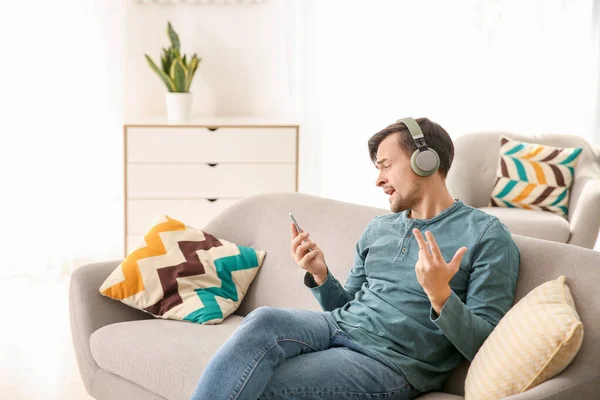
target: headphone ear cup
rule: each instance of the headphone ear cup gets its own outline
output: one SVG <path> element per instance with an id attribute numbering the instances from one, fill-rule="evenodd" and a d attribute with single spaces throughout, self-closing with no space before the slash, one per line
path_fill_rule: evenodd
<path id="1" fill-rule="evenodd" d="M 438 170 L 440 162 L 439 156 L 435 150 L 430 148 L 422 152 L 418 149 L 413 152 L 410 162 L 412 170 L 418 175 L 424 177 L 429 176 L 433 174 Z"/>

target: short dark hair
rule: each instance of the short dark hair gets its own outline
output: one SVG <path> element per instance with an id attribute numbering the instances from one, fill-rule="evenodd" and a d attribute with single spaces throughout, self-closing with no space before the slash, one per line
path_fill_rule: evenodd
<path id="1" fill-rule="evenodd" d="M 452 164 L 454 153 L 454 146 L 452 140 L 447 132 L 438 124 L 426 118 L 419 118 L 415 120 L 419 125 L 422 131 L 428 147 L 433 149 L 438 153 L 440 160 L 439 170 L 445 179 L 447 176 L 448 172 Z M 375 134 L 368 140 L 369 155 L 374 164 L 376 161 L 378 147 L 385 138 L 394 133 L 399 133 L 399 139 L 398 143 L 400 147 L 409 158 L 417 147 L 407 127 L 402 123 L 394 123 Z"/>

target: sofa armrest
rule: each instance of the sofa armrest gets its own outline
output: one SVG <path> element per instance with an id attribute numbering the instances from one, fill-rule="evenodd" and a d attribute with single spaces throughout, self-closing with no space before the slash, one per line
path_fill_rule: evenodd
<path id="1" fill-rule="evenodd" d="M 567 243 L 587 248 L 593 249 L 596 242 L 600 225 L 600 212 L 598 212 L 598 206 L 600 203 L 600 180 L 592 180 L 586 181 L 582 188 L 577 201 L 570 223 L 570 227 L 571 235 Z"/>
<path id="2" fill-rule="evenodd" d="M 118 265 L 120 261 L 107 262 L 84 265 L 73 272 L 70 279 L 69 296 L 69 305 L 72 340 L 80 373 L 86 388 L 90 392 L 94 375 L 98 367 L 91 353 L 89 340 L 92 333 L 104 326 L 115 323 L 127 321 L 154 318 L 149 314 L 132 308 L 118 301 L 110 299 L 100 294 L 99 289 L 103 282 Z"/>

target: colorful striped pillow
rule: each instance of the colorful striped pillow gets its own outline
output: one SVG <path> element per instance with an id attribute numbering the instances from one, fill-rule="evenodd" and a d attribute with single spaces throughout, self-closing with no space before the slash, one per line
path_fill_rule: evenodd
<path id="1" fill-rule="evenodd" d="M 497 178 L 492 193 L 489 205 L 493 207 L 502 207 L 519 208 L 552 212 L 564 217 L 568 215 L 569 192 L 573 181 L 575 168 L 580 158 L 582 148 L 563 148 L 516 141 L 501 135 L 500 158 L 497 173 Z"/>
<path id="2" fill-rule="evenodd" d="M 195 229 L 167 216 L 160 216 L 155 219 L 150 230 L 125 259 L 108 277 L 100 287 L 101 294 L 160 318 L 182 320 L 204 324 L 218 324 L 237 309 L 264 260 L 266 252 L 235 244 L 215 237 L 199 229 Z"/>
<path id="3" fill-rule="evenodd" d="M 570 289 L 565 283 L 565 276 L 542 284 L 531 291 L 507 312 L 477 352 L 468 370 L 465 385 L 465 400 L 496 400 L 526 391 L 561 373 L 572 361 L 580 349 L 583 340 L 584 328 L 576 309 Z"/>

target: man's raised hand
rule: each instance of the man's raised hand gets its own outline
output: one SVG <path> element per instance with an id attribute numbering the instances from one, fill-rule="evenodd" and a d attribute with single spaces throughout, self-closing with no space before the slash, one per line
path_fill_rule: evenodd
<path id="1" fill-rule="evenodd" d="M 439 315 L 441 309 L 452 292 L 449 283 L 452 278 L 457 272 L 463 257 L 467 250 L 466 246 L 459 248 L 450 262 L 446 262 L 432 233 L 428 231 L 424 233 L 428 241 L 426 242 L 419 229 L 414 229 L 413 232 L 419 246 L 419 256 L 415 268 L 417 279 L 420 284 L 429 298 L 435 311 Z"/>

